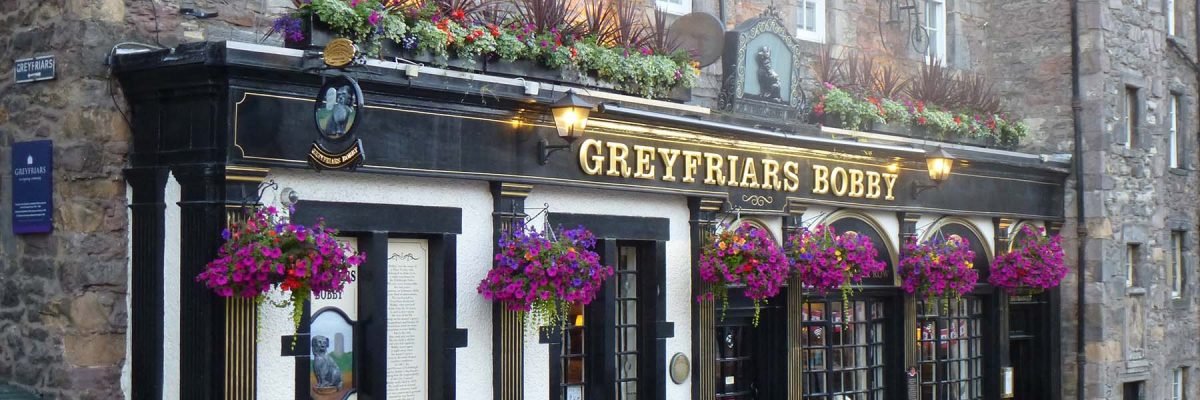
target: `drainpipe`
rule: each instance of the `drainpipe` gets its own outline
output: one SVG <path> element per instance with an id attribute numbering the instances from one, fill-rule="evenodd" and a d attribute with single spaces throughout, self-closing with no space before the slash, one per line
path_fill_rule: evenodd
<path id="1" fill-rule="evenodd" d="M 1082 148 L 1083 134 L 1081 123 L 1082 106 L 1080 66 L 1080 51 L 1079 0 L 1072 0 L 1070 4 L 1072 99 L 1072 113 L 1074 134 L 1073 157 L 1075 175 L 1077 234 L 1077 257 L 1078 273 L 1076 297 L 1077 310 L 1076 327 L 1076 350 L 1077 354 L 1076 379 L 1076 392 L 1078 400 L 1085 400 L 1085 367 L 1086 363 L 1085 330 L 1085 306 L 1086 254 L 1087 232 L 1085 221 L 1084 185 Z"/>

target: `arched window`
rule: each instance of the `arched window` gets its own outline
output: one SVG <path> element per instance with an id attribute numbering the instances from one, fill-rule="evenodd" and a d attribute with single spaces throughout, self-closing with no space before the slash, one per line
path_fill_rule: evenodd
<path id="1" fill-rule="evenodd" d="M 960 298 L 940 301 L 919 300 L 917 310 L 917 340 L 919 349 L 917 358 L 920 368 L 921 398 L 929 400 L 967 400 L 982 399 L 984 356 L 982 349 L 985 296 L 973 292 Z M 991 257 L 990 251 L 979 232 L 965 222 L 952 221 L 940 224 L 926 236 L 941 235 L 946 238 L 956 236 L 966 240 L 975 254 L 974 267 L 979 273 L 979 285 L 986 285 Z"/>
<path id="2" fill-rule="evenodd" d="M 887 264 L 884 273 L 865 279 L 862 286 L 848 299 L 844 299 L 839 291 L 822 296 L 814 292 L 806 292 L 800 312 L 801 330 L 799 337 L 802 354 L 803 383 L 804 399 L 823 400 L 857 399 L 880 400 L 885 399 L 887 386 L 886 381 L 889 368 L 900 368 L 903 362 L 903 347 L 888 343 L 887 338 L 900 334 L 903 310 L 897 306 L 899 293 L 894 284 L 894 254 L 893 247 L 877 224 L 867 217 L 856 213 L 835 213 L 824 221 L 839 233 L 852 232 L 869 237 L 875 246 L 878 260 Z"/>

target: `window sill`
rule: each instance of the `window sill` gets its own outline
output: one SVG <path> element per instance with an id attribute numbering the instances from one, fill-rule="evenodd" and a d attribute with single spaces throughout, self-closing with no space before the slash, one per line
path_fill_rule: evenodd
<path id="1" fill-rule="evenodd" d="M 1180 168 L 1176 167 L 1172 167 L 1168 169 L 1169 173 L 1179 176 L 1186 176 L 1190 175 L 1190 170 L 1188 169 Z"/>
<path id="2" fill-rule="evenodd" d="M 1134 287 L 1126 287 L 1126 296 L 1142 296 L 1146 294 L 1147 290 L 1142 287 L 1132 286 Z"/>

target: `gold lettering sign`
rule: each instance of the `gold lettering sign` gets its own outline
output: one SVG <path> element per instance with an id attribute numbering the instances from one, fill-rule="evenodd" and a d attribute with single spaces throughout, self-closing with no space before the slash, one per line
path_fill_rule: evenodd
<path id="1" fill-rule="evenodd" d="M 361 163 L 363 156 L 362 151 L 361 142 L 357 142 L 342 153 L 331 153 L 318 144 L 314 142 L 309 151 L 309 163 L 321 169 L 353 169 Z"/>
<path id="2" fill-rule="evenodd" d="M 622 143 L 589 138 L 584 140 L 579 147 L 578 159 L 580 167 L 585 174 L 593 176 L 607 176 L 688 183 L 722 187 L 730 187 L 790 192 L 798 192 L 802 186 L 811 188 L 811 193 L 840 197 L 893 200 L 898 174 L 867 169 L 812 164 L 812 183 L 807 186 L 801 185 L 801 164 L 795 161 L 759 158 L 640 145 L 629 145 Z"/>

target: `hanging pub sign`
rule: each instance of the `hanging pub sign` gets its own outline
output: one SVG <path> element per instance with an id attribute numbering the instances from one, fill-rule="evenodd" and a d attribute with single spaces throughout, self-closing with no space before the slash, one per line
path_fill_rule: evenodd
<path id="1" fill-rule="evenodd" d="M 14 72 L 16 83 L 24 83 L 54 79 L 56 74 L 56 61 L 53 55 L 48 55 L 31 58 L 21 59 L 15 61 Z"/>
<path id="2" fill-rule="evenodd" d="M 13 233 L 20 234 L 48 233 L 52 231 L 53 202 L 52 197 L 52 142 L 48 140 L 14 143 L 12 148 L 11 171 L 13 183 L 12 202 Z"/>
<path id="3" fill-rule="evenodd" d="M 317 140 L 313 142 L 308 155 L 309 164 L 317 170 L 330 169 L 340 169 L 353 170 L 362 164 L 365 157 L 360 139 L 356 138 L 355 131 L 362 122 L 362 112 L 364 101 L 360 86 L 352 77 L 338 76 L 329 79 L 321 88 L 316 99 L 314 111 L 314 122 L 319 135 Z"/>

